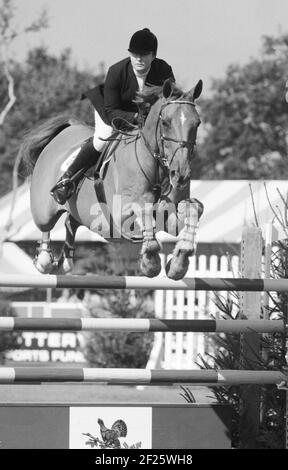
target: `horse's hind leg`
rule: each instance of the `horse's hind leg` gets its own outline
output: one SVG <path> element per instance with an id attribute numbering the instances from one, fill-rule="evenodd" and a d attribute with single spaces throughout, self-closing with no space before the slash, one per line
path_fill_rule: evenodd
<path id="1" fill-rule="evenodd" d="M 171 259 L 167 264 L 166 269 L 166 273 L 169 278 L 176 280 L 182 279 L 185 275 L 189 266 L 189 257 L 193 255 L 196 249 L 196 233 L 199 220 L 203 212 L 203 204 L 196 199 L 190 199 L 179 202 L 177 209 L 177 216 L 180 222 L 184 223 L 184 227 L 179 234 L 177 242 L 173 252 L 173 255 Z"/>
<path id="2" fill-rule="evenodd" d="M 66 239 L 59 257 L 56 268 L 58 273 L 62 273 L 66 274 L 72 271 L 74 264 L 74 254 L 75 248 L 74 246 L 76 233 L 78 228 L 81 225 L 71 216 L 73 215 L 68 214 L 65 221 L 66 235 Z"/>
<path id="3" fill-rule="evenodd" d="M 44 274 L 48 274 L 52 272 L 54 265 L 54 258 L 51 247 L 50 232 L 42 232 L 42 239 L 38 242 L 39 246 L 37 249 L 36 255 L 34 259 L 34 264 L 36 268 L 40 273 Z"/>

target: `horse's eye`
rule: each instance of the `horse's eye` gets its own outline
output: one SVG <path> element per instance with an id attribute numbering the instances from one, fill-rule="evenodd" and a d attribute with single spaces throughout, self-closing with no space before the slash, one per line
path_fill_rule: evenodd
<path id="1" fill-rule="evenodd" d="M 168 129 L 170 126 L 170 121 L 166 120 L 162 120 L 162 124 L 165 129 Z"/>

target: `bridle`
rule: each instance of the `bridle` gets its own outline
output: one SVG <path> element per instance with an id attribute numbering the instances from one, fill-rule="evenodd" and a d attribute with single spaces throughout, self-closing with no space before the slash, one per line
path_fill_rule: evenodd
<path id="1" fill-rule="evenodd" d="M 175 104 L 187 104 L 195 107 L 195 103 L 190 101 L 178 99 L 179 100 L 171 100 L 166 102 L 162 104 L 158 118 L 155 128 L 155 141 L 158 145 L 158 137 L 157 139 L 158 131 L 159 127 L 160 129 L 161 152 L 158 146 L 158 151 L 153 151 L 150 144 L 147 140 L 142 131 L 141 135 L 147 148 L 154 159 L 158 161 L 162 167 L 168 169 L 174 158 L 178 150 L 186 147 L 192 155 L 197 140 L 187 140 L 189 141 L 175 139 L 167 136 L 162 133 L 161 125 L 160 124 L 163 119 L 162 113 L 165 108 L 170 105 Z M 165 150 L 164 145 L 165 141 L 168 142 L 174 142 L 179 144 L 175 150 L 169 163 L 165 154 Z"/>
<path id="2" fill-rule="evenodd" d="M 156 201 L 158 200 L 161 194 L 161 189 L 159 167 L 160 165 L 166 176 L 170 166 L 178 150 L 185 147 L 190 150 L 190 154 L 192 154 L 197 140 L 180 140 L 164 135 L 161 128 L 161 121 L 163 120 L 162 111 L 168 106 L 174 104 L 187 104 L 195 107 L 194 102 L 178 99 L 176 100 L 169 100 L 162 104 L 155 128 L 155 139 L 158 149 L 155 151 L 151 146 L 145 136 L 142 128 L 140 128 L 138 136 L 142 138 L 147 149 L 156 162 L 155 171 L 155 183 L 153 184 L 141 165 L 137 152 L 137 139 L 135 139 L 135 153 L 138 164 L 144 176 L 153 189 L 154 196 Z M 169 163 L 168 159 L 165 154 L 165 150 L 164 145 L 165 141 L 174 142 L 178 144 Z M 160 129 L 161 150 L 159 147 L 158 142 L 158 131 Z"/>

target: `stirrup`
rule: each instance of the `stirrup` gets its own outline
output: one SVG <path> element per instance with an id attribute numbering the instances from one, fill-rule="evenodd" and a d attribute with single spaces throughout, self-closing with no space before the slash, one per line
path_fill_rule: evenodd
<path id="1" fill-rule="evenodd" d="M 61 205 L 64 205 L 69 198 L 71 197 L 75 190 L 75 182 L 73 181 L 69 178 L 64 178 L 59 181 L 56 184 L 51 190 L 50 193 L 57 203 Z"/>

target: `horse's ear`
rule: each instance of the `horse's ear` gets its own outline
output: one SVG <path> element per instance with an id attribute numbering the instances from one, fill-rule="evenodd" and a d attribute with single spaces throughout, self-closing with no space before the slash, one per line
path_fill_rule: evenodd
<path id="1" fill-rule="evenodd" d="M 165 99 L 167 99 L 171 96 L 173 92 L 174 86 L 173 81 L 172 83 L 171 79 L 166 79 L 163 85 L 163 95 Z"/>
<path id="2" fill-rule="evenodd" d="M 192 99 L 193 103 L 196 99 L 198 99 L 202 92 L 203 87 L 203 83 L 202 80 L 199 80 L 194 89 L 193 89 L 188 92 L 188 96 Z"/>

